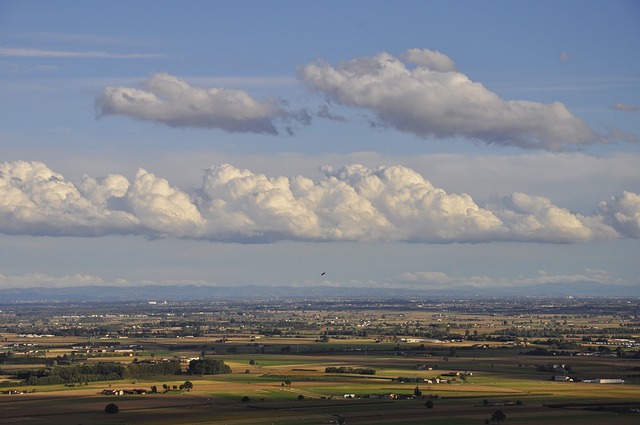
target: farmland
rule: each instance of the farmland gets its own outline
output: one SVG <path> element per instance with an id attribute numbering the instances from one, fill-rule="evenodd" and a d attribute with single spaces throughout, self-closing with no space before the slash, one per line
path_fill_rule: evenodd
<path id="1" fill-rule="evenodd" d="M 617 424 L 638 423 L 640 403 L 640 324 L 634 299 L 539 299 L 436 300 L 314 299 L 223 300 L 181 303 L 16 303 L 0 305 L 0 424 L 300 424 L 342 423 L 355 424 L 484 424 L 499 410 L 505 415 L 504 423 L 593 424 L 611 421 Z M 207 372 L 202 367 L 204 361 L 227 367 L 231 373 Z M 118 414 L 105 414 L 105 406 L 110 403 L 118 405 Z"/>

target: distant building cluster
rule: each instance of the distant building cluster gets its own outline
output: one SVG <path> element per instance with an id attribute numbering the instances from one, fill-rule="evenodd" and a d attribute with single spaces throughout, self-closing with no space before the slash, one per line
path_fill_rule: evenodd
<path id="1" fill-rule="evenodd" d="M 583 380 L 574 378 L 568 375 L 554 375 L 552 379 L 554 381 L 575 382 L 579 382 L 601 384 L 623 384 L 626 382 L 622 379 L 614 378 L 603 378 L 587 379 Z"/>
<path id="2" fill-rule="evenodd" d="M 3 394 L 8 394 L 12 395 L 19 394 L 24 394 L 24 392 L 23 390 L 9 389 L 10 390 L 5 390 L 0 393 Z"/>
<path id="3" fill-rule="evenodd" d="M 143 346 L 139 345 L 101 345 L 95 346 L 86 345 L 82 346 L 72 346 L 72 352 L 77 354 L 81 353 L 90 354 L 104 354 L 109 353 L 114 354 L 118 354 L 126 356 L 133 356 L 143 349 Z"/>
<path id="4" fill-rule="evenodd" d="M 28 334 L 20 334 L 16 336 L 19 338 L 51 338 L 55 337 L 55 335 L 47 334 L 34 334 L 30 333 Z"/>
<path id="5" fill-rule="evenodd" d="M 129 390 L 125 389 L 104 389 L 101 393 L 101 395 L 111 396 L 120 395 L 142 395 L 147 394 L 148 391 L 145 389 L 133 389 Z"/>

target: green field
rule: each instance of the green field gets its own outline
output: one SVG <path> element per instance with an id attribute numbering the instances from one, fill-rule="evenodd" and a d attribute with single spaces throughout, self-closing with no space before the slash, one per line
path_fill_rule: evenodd
<path id="1" fill-rule="evenodd" d="M 518 355 L 508 350 L 496 350 L 493 356 L 479 356 L 486 353 L 465 352 L 465 357 L 449 357 L 445 363 L 439 358 L 438 370 L 416 370 L 416 363 L 424 363 L 425 359 L 399 357 L 392 354 L 371 356 L 360 354 L 329 355 L 305 354 L 246 356 L 217 356 L 233 368 L 233 373 L 208 376 L 163 376 L 153 379 L 101 382 L 75 387 L 57 385 L 23 388 L 33 393 L 0 396 L 0 424 L 69 424 L 73 423 L 112 424 L 224 424 L 262 424 L 333 423 L 340 414 L 351 424 L 379 423 L 394 424 L 451 424 L 482 423 L 497 409 L 503 410 L 507 417 L 506 423 L 587 424 L 608 421 L 618 424 L 636 423 L 638 415 L 621 411 L 640 403 L 640 384 L 612 385 L 577 382 L 555 382 L 550 380 L 550 374 L 536 371 L 533 365 L 542 359 Z M 598 360 L 573 357 L 553 360 L 571 362 L 574 370 L 585 375 L 599 369 L 615 372 L 640 366 L 640 360 L 629 359 L 622 363 L 616 359 Z M 104 388 L 146 388 L 179 385 L 187 378 L 195 385 L 192 391 L 170 391 L 165 394 L 105 396 L 99 394 Z M 464 378 L 448 377 L 449 383 L 400 382 L 397 377 L 434 379 L 444 372 L 467 370 L 473 374 Z M 351 374 L 324 373 L 324 367 L 329 366 L 373 367 L 377 373 L 371 376 Z M 417 386 L 423 395 L 414 400 L 375 399 L 371 395 L 412 394 Z M 118 415 L 106 415 L 102 409 L 112 401 L 120 407 Z M 435 397 L 434 408 L 428 409 L 424 402 Z M 354 394 L 356 399 L 345 399 L 344 394 Z M 248 364 L 256 356 L 257 365 Z"/>

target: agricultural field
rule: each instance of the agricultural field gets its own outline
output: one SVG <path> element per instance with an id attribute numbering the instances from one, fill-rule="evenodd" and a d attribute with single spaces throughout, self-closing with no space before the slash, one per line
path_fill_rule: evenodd
<path id="1" fill-rule="evenodd" d="M 640 322 L 636 314 L 637 300 L 538 300 L 429 302 L 412 300 L 289 300 L 239 301 L 163 304 L 130 303 L 65 305 L 8 304 L 0 307 L 0 424 L 349 424 L 482 424 L 489 423 L 548 424 L 636 424 L 640 419 Z M 116 404 L 118 412 L 110 414 L 104 410 L 108 404 Z"/>

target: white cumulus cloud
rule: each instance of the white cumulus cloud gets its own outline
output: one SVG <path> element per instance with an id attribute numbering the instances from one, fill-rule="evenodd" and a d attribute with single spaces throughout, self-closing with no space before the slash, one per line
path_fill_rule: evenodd
<path id="1" fill-rule="evenodd" d="M 616 231 L 610 226 L 604 223 L 599 216 L 586 216 L 573 213 L 566 209 L 556 206 L 547 198 L 519 193 L 515 193 L 509 196 L 501 198 L 495 203 L 488 206 L 500 219 L 503 224 L 508 228 L 508 238 L 512 240 L 531 241 L 554 241 L 558 243 L 576 243 L 594 240 L 602 240 L 613 239 L 617 237 Z"/>
<path id="2" fill-rule="evenodd" d="M 82 182 L 79 187 L 79 189 L 84 196 L 96 205 L 103 207 L 107 207 L 107 203 L 110 199 L 123 197 L 127 192 L 130 185 L 128 180 L 124 176 L 111 174 L 106 177 L 98 178 L 93 178 L 85 175 Z"/>
<path id="3" fill-rule="evenodd" d="M 160 237 L 169 236 L 195 236 L 199 228 L 205 222 L 194 204 L 187 194 L 171 186 L 167 180 L 159 178 L 143 169 L 138 169 L 134 182 L 130 187 L 125 196 L 126 202 L 125 204 L 138 219 L 141 225 L 149 229 L 152 235 Z"/>
<path id="4" fill-rule="evenodd" d="M 71 182 L 66 182 L 63 176 L 50 170 L 46 165 L 38 162 L 15 161 L 0 163 L 0 232 L 11 234 L 81 236 L 91 236 L 125 232 L 129 231 L 136 221 L 135 217 L 122 211 L 114 211 L 97 206 L 84 196 L 80 192 Z"/>
<path id="5" fill-rule="evenodd" d="M 367 109 L 373 112 L 381 124 L 422 137 L 445 138 L 459 136 L 481 141 L 485 143 L 534 149 L 559 150 L 605 141 L 603 137 L 597 135 L 581 120 L 572 115 L 564 104 L 557 102 L 546 104 L 523 100 L 504 100 L 477 82 L 472 81 L 463 73 L 456 71 L 453 61 L 443 53 L 427 50 L 411 49 L 399 58 L 384 52 L 371 57 L 364 57 L 350 60 L 335 67 L 325 62 L 308 64 L 300 69 L 299 78 L 310 90 L 324 94 L 329 100 L 343 105 Z M 417 65 L 409 68 L 406 63 Z"/>
<path id="6" fill-rule="evenodd" d="M 437 72 L 442 72 L 457 71 L 453 60 L 446 55 L 440 52 L 427 49 L 420 49 L 414 48 L 409 50 L 401 57 L 407 61 L 407 62 L 422 66 Z"/>
<path id="7" fill-rule="evenodd" d="M 180 78 L 164 73 L 160 73 L 152 76 L 141 89 L 121 86 L 117 87 L 109 86 L 95 101 L 99 116 L 120 115 L 142 120 L 162 123 L 174 127 L 216 128 L 229 132 L 245 132 L 275 134 L 279 133 L 272 120 L 289 115 L 295 118 L 295 114 L 286 112 L 274 98 L 256 100 L 244 91 L 224 88 L 205 88 L 193 87 Z"/>
<path id="8" fill-rule="evenodd" d="M 621 196 L 614 196 L 608 201 L 604 201 L 599 204 L 599 208 L 601 212 L 605 217 L 608 222 L 622 234 L 628 237 L 640 238 L 640 195 L 635 193 L 625 191 Z"/>
<path id="9" fill-rule="evenodd" d="M 227 164 L 214 165 L 205 170 L 201 188 L 187 192 L 173 186 L 169 181 L 140 168 L 132 182 L 123 176 L 114 174 L 97 178 L 85 176 L 77 186 L 39 162 L 14 161 L 0 164 L 0 233 L 57 236 L 96 236 L 112 234 L 130 234 L 153 238 L 171 237 L 233 242 L 270 242 L 282 240 L 307 241 L 398 241 L 424 243 L 471 243 L 510 241 L 549 243 L 579 243 L 623 237 L 640 238 L 640 195 L 628 192 L 600 204 L 598 211 L 591 215 L 578 214 L 556 205 L 548 198 L 518 193 L 495 199 L 485 205 L 479 205 L 468 193 L 446 193 L 415 171 L 403 166 L 382 166 L 373 168 L 355 164 L 336 169 L 325 165 L 320 179 L 314 180 L 300 175 L 271 177 Z"/>

